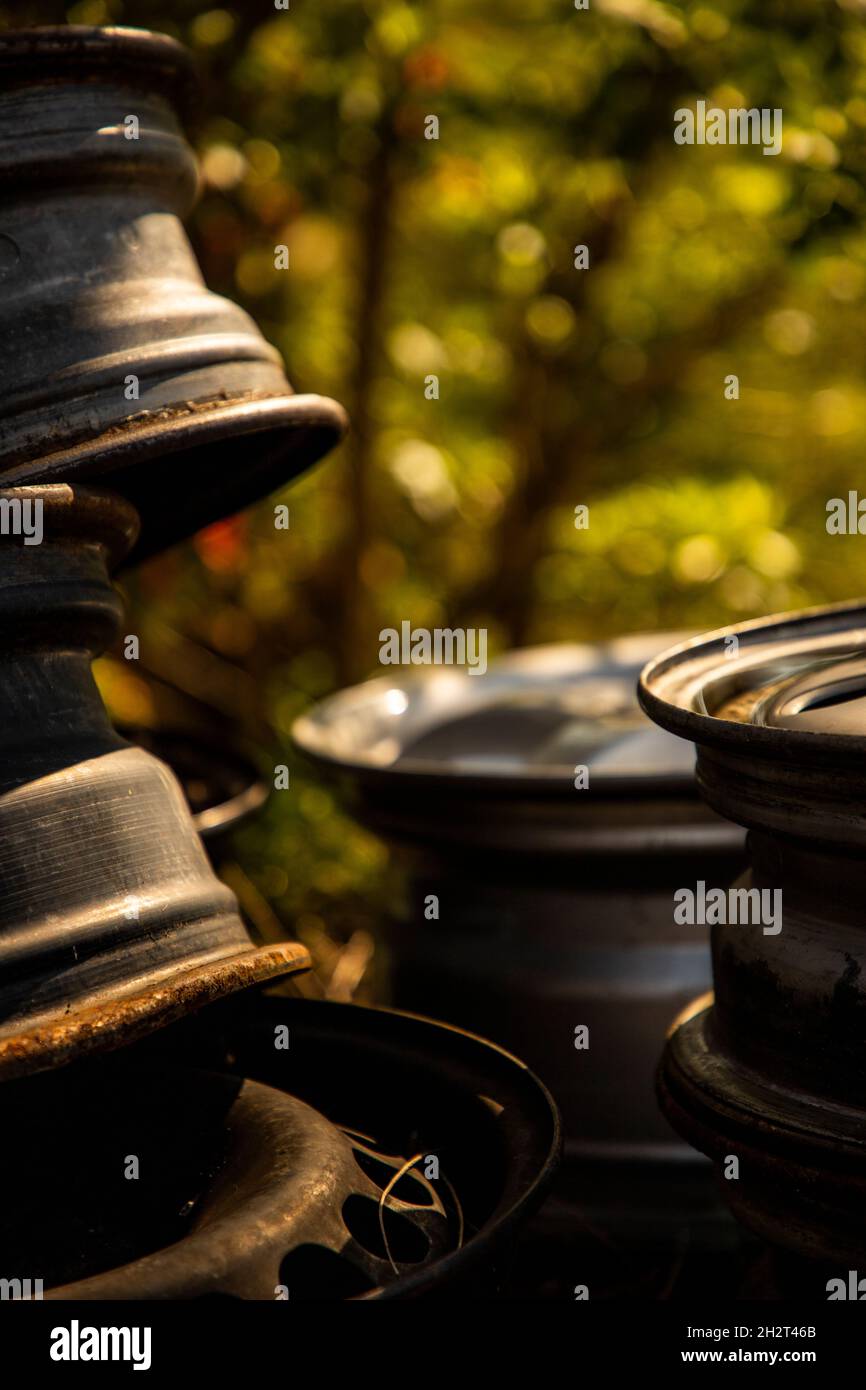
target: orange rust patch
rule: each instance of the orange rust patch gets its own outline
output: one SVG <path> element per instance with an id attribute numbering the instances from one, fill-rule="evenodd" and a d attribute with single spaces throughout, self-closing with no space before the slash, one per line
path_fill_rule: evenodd
<path id="1" fill-rule="evenodd" d="M 106 1051 L 122 1047 L 218 999 L 275 976 L 310 969 L 311 960 L 307 949 L 298 943 L 290 942 L 249 950 L 229 959 L 179 972 L 165 980 L 124 997 L 87 1004 L 44 1019 L 32 1027 L 22 1021 L 22 1031 L 0 1040 L 0 1081 L 65 1065 L 93 1052 Z"/>

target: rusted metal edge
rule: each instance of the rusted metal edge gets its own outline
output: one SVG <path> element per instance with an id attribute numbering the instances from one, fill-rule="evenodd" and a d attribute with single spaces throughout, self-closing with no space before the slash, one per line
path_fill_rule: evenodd
<path id="1" fill-rule="evenodd" d="M 132 992 L 34 1018 L 12 1034 L 0 1037 L 0 1081 L 59 1067 L 93 1053 L 122 1047 L 205 1005 L 264 980 L 309 969 L 312 961 L 306 948 L 297 942 L 283 942 L 243 951 L 237 955 L 176 972 L 153 983 L 134 988 Z"/>
<path id="2" fill-rule="evenodd" d="M 185 431 L 191 424 L 207 421 L 208 434 L 197 434 L 194 443 L 215 443 L 228 436 L 233 437 L 274 429 L 319 428 L 329 437 L 329 444 L 322 444 L 322 452 L 340 440 L 348 425 L 346 413 L 337 403 L 314 393 L 291 393 L 276 397 L 268 391 L 249 391 L 241 395 L 217 394 L 205 400 L 190 400 L 153 410 L 144 410 L 109 425 L 97 435 L 84 436 L 78 441 L 55 449 L 43 438 L 39 450 L 28 450 L 17 459 L 13 453 L 3 464 L 3 485 L 7 487 L 55 476 L 61 470 L 75 467 L 79 462 L 99 459 L 104 453 L 134 448 L 137 458 L 188 448 L 190 441 Z"/>

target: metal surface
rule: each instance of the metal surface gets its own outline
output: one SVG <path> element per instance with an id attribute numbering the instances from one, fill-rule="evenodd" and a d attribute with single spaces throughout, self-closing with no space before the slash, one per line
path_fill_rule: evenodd
<path id="1" fill-rule="evenodd" d="M 282 1284 L 292 1301 L 356 1297 L 380 1299 L 496 1293 L 507 1277 L 515 1235 L 546 1193 L 559 1153 L 558 1117 L 549 1096 L 522 1063 L 470 1034 L 405 1015 L 309 1001 L 260 998 L 252 991 L 158 1033 L 127 1050 L 3 1086 L 7 1112 L 16 1116 L 17 1141 L 0 1152 L 0 1179 L 17 1200 L 4 1223 L 4 1268 L 34 1270 L 54 1299 L 231 1297 L 273 1300 Z M 125 1177 L 129 1154 L 139 1158 L 140 1182 Z M 287 1049 L 274 1046 L 278 1031 L 290 1041 Z"/>
<path id="2" fill-rule="evenodd" d="M 298 719 L 291 730 L 296 745 L 322 768 L 343 778 L 368 819 L 405 839 L 500 850 L 555 852 L 582 851 L 619 855 L 627 848 L 647 852 L 681 845 L 689 840 L 735 853 L 743 841 L 739 831 L 703 810 L 694 793 L 694 752 L 689 743 L 654 731 L 636 704 L 635 687 L 639 671 L 651 655 L 669 646 L 673 634 L 631 636 L 607 643 L 529 648 L 497 659 L 483 675 L 442 669 L 423 676 L 397 672 L 330 696 Z M 589 768 L 590 786 L 584 795 L 574 789 L 577 766 Z"/>
<path id="3" fill-rule="evenodd" d="M 757 1232 L 789 1250 L 815 1258 L 844 1259 L 866 1251 L 866 1101 L 863 1094 L 866 1069 L 866 938 L 864 934 L 866 733 L 862 695 L 866 670 L 866 607 L 848 603 L 723 630 L 658 657 L 642 675 L 641 700 L 650 715 L 666 728 L 696 741 L 698 783 L 711 806 L 749 828 L 751 869 L 736 887 L 781 895 L 781 930 L 765 930 L 766 922 L 712 926 L 715 1002 L 681 1019 L 666 1048 L 660 1083 L 665 1109 L 680 1131 L 721 1165 L 727 1153 L 741 1155 L 740 1180 L 721 1184 L 735 1212 Z"/>
<path id="4" fill-rule="evenodd" d="M 331 1290 L 388 1286 L 414 1265 L 439 1257 L 453 1245 L 456 1231 L 434 1186 L 414 1167 L 398 1181 L 399 1194 L 382 1192 L 404 1165 L 404 1158 L 381 1154 L 333 1125 L 322 1114 L 283 1092 L 251 1081 L 177 1069 L 148 1078 L 129 1070 L 120 1100 L 112 1084 L 99 1097 L 116 1111 L 107 1125 L 100 1118 L 74 1147 L 75 1169 L 104 1176 L 106 1150 L 121 1130 L 125 1148 L 153 1162 L 156 1185 L 136 1218 L 127 1202 L 118 1210 L 87 1177 L 70 1196 L 63 1221 L 100 1230 L 100 1238 L 71 1249 L 47 1232 L 43 1261 L 73 1261 L 83 1268 L 83 1276 L 61 1284 L 48 1280 L 48 1299 L 189 1299 L 217 1295 L 274 1301 L 282 1284 L 293 1300 L 324 1294 L 330 1276 Z M 181 1238 L 120 1265 L 90 1272 L 119 1248 L 148 1247 L 178 1209 L 178 1171 L 186 1169 L 187 1190 L 179 1205 L 189 1209 Z M 31 1265 L 40 1264 L 32 1232 L 38 1212 L 35 1196 L 17 1210 L 32 1230 L 19 1235 Z M 33 1139 L 45 1137 L 39 1121 L 28 1132 L 32 1192 L 42 1164 Z M 178 1147 L 178 1125 L 191 1126 L 191 1137 Z M 383 1176 L 379 1185 L 364 1171 L 363 1165 Z M 326 1273 L 314 1285 L 316 1268 Z M 381 1238 L 380 1209 L 387 1242 Z"/>
<path id="5" fill-rule="evenodd" d="M 548 1193 L 559 1162 L 561 1133 L 556 1105 L 541 1081 L 516 1057 L 472 1033 L 399 1012 L 317 1001 L 258 998 L 251 995 L 230 1000 L 201 1021 L 211 1027 L 225 1017 L 224 1033 L 236 1072 L 288 1090 L 349 1129 L 372 1136 L 377 1150 L 435 1156 L 460 1205 L 464 1230 L 463 1245 L 433 1262 L 402 1273 L 400 1281 L 365 1295 L 379 1299 L 437 1296 L 486 1297 L 502 1292 L 512 1269 L 516 1238 Z M 283 1054 L 273 1049 L 274 1030 L 279 1024 L 289 1027 L 292 1046 Z M 181 1045 L 164 1039 L 176 1052 Z"/>
<path id="6" fill-rule="evenodd" d="M 186 729 L 155 729 L 117 724 L 118 731 L 124 739 L 146 750 L 170 767 L 180 783 L 191 812 L 196 831 L 205 841 L 211 854 L 215 843 L 227 837 L 265 804 L 268 794 L 268 786 L 251 760 L 235 747 L 204 738 Z"/>
<path id="7" fill-rule="evenodd" d="M 92 657 L 116 636 L 122 609 L 108 577 L 108 563 L 117 561 L 136 533 L 135 512 L 118 498 L 62 485 L 0 492 L 0 502 L 43 505 L 43 543 L 29 546 L 21 535 L 0 535 L 0 696 L 5 716 L 0 724 L 0 1078 L 59 1064 L 88 1050 L 117 1046 L 181 1013 L 259 979 L 309 966 L 308 953 L 295 942 L 254 947 L 231 892 L 215 878 L 192 824 L 180 787 L 167 767 L 142 750 L 131 748 L 110 727 L 90 670 Z"/>
<path id="8" fill-rule="evenodd" d="M 294 724 L 294 741 L 326 771 L 340 773 L 356 816 L 403 852 L 408 884 L 391 936 L 394 1002 L 480 1031 L 525 1057 L 550 1086 L 563 1110 L 568 1153 L 583 1159 L 677 1165 L 692 1158 L 658 1112 L 652 1079 L 669 1019 L 710 982 L 707 934 L 672 923 L 671 894 L 692 873 L 726 885 L 743 867 L 743 833 L 704 809 L 695 791 L 692 746 L 652 730 L 636 705 L 635 686 L 641 664 L 667 640 L 653 635 L 598 645 L 533 648 L 493 662 L 485 675 L 438 671 L 428 677 L 395 674 L 331 697 Z M 589 1027 L 590 1051 L 575 1050 L 575 1029 Z M 589 788 L 575 790 L 576 765 L 589 768 Z M 427 912 L 431 895 L 439 902 L 436 915 Z"/>
<path id="9" fill-rule="evenodd" d="M 135 504 L 142 518 L 142 536 L 133 558 L 155 551 L 268 493 L 330 450 L 345 429 L 345 414 L 335 402 L 313 395 L 292 395 L 279 355 L 240 307 L 207 292 L 181 222 L 196 200 L 197 168 L 174 109 L 191 101 L 191 58 L 169 37 L 134 30 L 69 27 L 0 34 L 0 290 L 0 483 L 104 480 Z"/>
<path id="10" fill-rule="evenodd" d="M 514 651 L 496 659 L 485 673 L 440 668 L 421 674 L 399 670 L 327 698 L 294 722 L 293 738 L 308 755 L 339 770 L 349 770 L 370 788 L 380 785 L 428 792 L 440 785 L 498 797 L 511 793 L 557 795 L 572 782 L 574 765 L 592 761 L 594 780 L 610 793 L 628 791 L 635 782 L 643 794 L 654 784 L 667 791 L 692 790 L 694 755 L 689 745 L 657 731 L 640 713 L 633 694 L 637 674 L 650 655 L 672 644 L 679 634 L 631 636 L 597 644 L 557 644 Z"/>

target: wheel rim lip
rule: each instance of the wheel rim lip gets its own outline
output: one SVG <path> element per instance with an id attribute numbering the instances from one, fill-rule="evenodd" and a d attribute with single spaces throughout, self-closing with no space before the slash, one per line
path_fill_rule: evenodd
<path id="1" fill-rule="evenodd" d="M 51 79 L 65 79 L 64 86 L 79 85 L 105 73 L 114 83 L 138 76 L 152 87 L 155 83 L 186 108 L 191 103 L 197 84 L 195 60 L 187 49 L 169 35 L 127 26 L 108 26 L 68 25 L 14 29 L 0 36 L 0 75 L 12 79 L 7 98 L 14 99 L 14 91 L 22 86 L 45 85 Z"/>
<path id="2" fill-rule="evenodd" d="M 200 529 L 263 498 L 315 464 L 341 441 L 347 427 L 347 416 L 339 404 L 325 396 L 297 394 L 261 400 L 216 403 L 211 411 L 179 414 L 167 420 L 150 422 L 91 438 L 65 450 L 57 451 L 4 468 L 0 459 L 0 489 L 49 483 L 84 483 L 113 489 L 132 500 L 142 518 L 142 535 L 131 555 L 134 561 L 189 537 Z M 258 468 L 225 466 L 208 484 L 206 515 L 183 509 L 175 526 L 164 524 L 170 510 L 163 488 L 148 485 L 147 465 L 190 451 L 237 440 L 240 453 L 244 444 L 265 433 L 273 436 L 265 459 Z"/>
<path id="3" fill-rule="evenodd" d="M 646 665 L 641 674 L 637 695 L 641 706 L 654 723 L 700 746 L 741 752 L 747 749 L 754 755 L 770 759 L 796 757 L 798 761 L 822 763 L 866 755 L 866 736 L 839 734 L 741 722 L 716 716 L 697 707 L 711 683 L 725 670 L 743 672 L 773 658 L 783 643 L 802 654 L 804 662 L 810 651 L 829 654 L 861 645 L 866 624 L 866 605 L 860 600 L 782 614 L 722 628 L 667 650 Z M 736 637 L 740 645 L 739 655 L 732 658 L 725 655 L 727 638 Z"/>
<path id="4" fill-rule="evenodd" d="M 139 977 L 127 990 L 119 990 L 117 981 L 112 981 L 102 996 L 90 995 L 15 1024 L 0 1032 L 0 1082 L 59 1067 L 93 1054 L 119 1049 L 206 1005 L 259 982 L 309 969 L 312 961 L 306 948 L 295 941 L 238 950 L 206 962 L 179 964 L 176 969 L 156 971 L 150 976 Z"/>
<path id="5" fill-rule="evenodd" d="M 398 684 L 412 703 L 424 702 L 425 685 L 434 688 L 446 678 L 443 670 L 419 674 L 415 668 L 395 667 L 393 672 L 335 692 L 304 711 L 293 724 L 290 735 L 298 750 L 318 765 L 334 772 L 348 774 L 367 787 L 407 792 L 435 789 L 454 796 L 539 797 L 553 802 L 573 799 L 573 766 L 568 760 L 554 764 L 526 762 L 518 769 L 470 767 L 400 750 L 394 762 L 379 762 L 350 730 L 356 710 L 373 710 L 381 726 L 380 735 L 386 732 L 384 713 L 387 692 Z M 492 680 L 490 707 L 495 709 L 508 692 L 541 689 L 545 678 L 544 668 L 532 669 L 533 657 L 561 651 L 561 662 L 552 679 L 578 696 L 583 682 L 603 681 L 632 693 L 646 650 L 640 657 L 616 655 L 616 639 L 611 643 L 554 644 L 521 648 L 496 658 L 481 681 Z M 673 753 L 643 766 L 598 770 L 593 775 L 594 794 L 617 799 L 687 794 L 694 797 L 694 770 L 678 767 Z M 450 704 L 443 702 L 438 714 L 432 710 L 417 730 L 425 733 L 484 707 L 484 701 L 475 702 L 474 682 L 457 668 L 447 678 L 461 681 L 463 689 L 453 689 Z M 624 641 L 654 643 L 657 654 L 660 642 L 651 634 L 638 634 Z M 642 721 L 637 720 L 631 733 L 640 737 Z M 402 733 L 395 727 L 394 741 L 397 746 Z"/>
<path id="6" fill-rule="evenodd" d="M 671 1099 L 676 1110 L 686 1116 L 690 1132 L 684 1136 L 707 1154 L 730 1146 L 736 1133 L 756 1148 L 783 1161 L 793 1148 L 819 1165 L 829 1155 L 844 1155 L 857 1166 L 862 1166 L 866 1137 L 862 1112 L 836 1102 L 830 1104 L 820 1097 L 791 1089 L 782 1091 L 759 1073 L 717 1048 L 711 1035 L 713 1003 L 676 1025 L 665 1047 L 659 1070 L 662 1099 Z M 828 1125 L 828 1113 L 835 1121 Z"/>
<path id="7" fill-rule="evenodd" d="M 347 414 L 337 402 L 316 394 L 291 394 L 259 400 L 216 401 L 211 409 L 197 414 L 179 410 L 168 419 L 146 420 L 110 430 L 72 446 L 6 465 L 0 460 L 0 487 L 7 488 L 34 482 L 78 480 L 84 482 L 96 477 L 110 477 L 132 456 L 135 462 L 157 459 L 194 447 L 273 430 L 284 430 L 288 441 L 298 428 L 318 429 L 329 442 L 322 444 L 321 454 L 338 442 L 347 428 Z M 97 474 L 89 467 L 95 462 L 103 465 Z"/>

